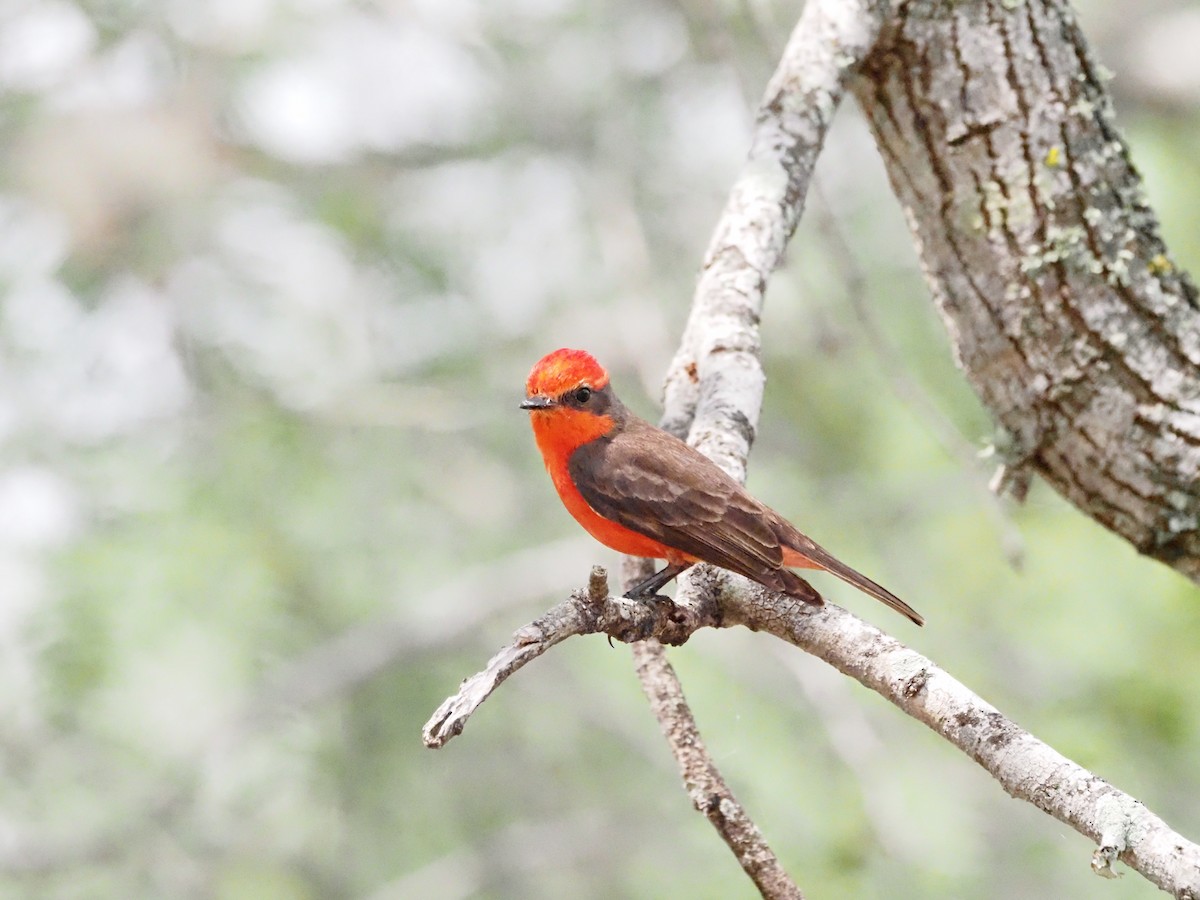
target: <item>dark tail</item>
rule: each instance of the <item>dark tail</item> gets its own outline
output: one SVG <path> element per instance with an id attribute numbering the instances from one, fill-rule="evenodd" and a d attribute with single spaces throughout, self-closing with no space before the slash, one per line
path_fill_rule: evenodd
<path id="1" fill-rule="evenodd" d="M 795 532 L 802 539 L 789 541 L 790 549 L 801 555 L 817 567 L 828 571 L 867 594 L 877 599 L 906 617 L 920 627 L 924 624 L 923 617 L 907 604 L 885 588 L 842 562 L 802 534 Z M 795 576 L 806 587 L 807 583 Z M 787 560 L 785 555 L 785 565 L 791 564 Z"/>
<path id="2" fill-rule="evenodd" d="M 906 603 L 885 588 L 853 569 L 833 559 L 833 565 L 823 566 L 828 571 L 867 594 L 877 599 L 906 617 L 919 626 L 924 625 L 924 618 Z"/>

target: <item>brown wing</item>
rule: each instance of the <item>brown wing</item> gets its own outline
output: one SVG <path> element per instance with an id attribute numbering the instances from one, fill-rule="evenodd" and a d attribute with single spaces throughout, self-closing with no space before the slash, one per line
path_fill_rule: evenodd
<path id="1" fill-rule="evenodd" d="M 582 496 L 597 513 L 632 530 L 695 557 L 746 576 L 770 588 L 817 603 L 821 597 L 805 581 L 783 567 L 783 550 L 771 522 L 777 517 L 706 457 L 675 437 L 630 415 L 625 428 L 609 439 L 596 440 L 577 449 L 569 461 L 570 474 Z"/>
<path id="2" fill-rule="evenodd" d="M 814 587 L 784 566 L 809 564 L 826 570 L 891 607 L 920 626 L 923 617 L 888 590 L 842 562 L 778 514 L 749 495 L 741 485 L 703 455 L 675 437 L 629 414 L 622 429 L 610 438 L 593 441 L 578 448 L 569 460 L 570 473 L 583 498 L 596 512 L 632 530 L 705 561 L 743 575 L 767 587 L 818 605 L 824 601 Z"/>

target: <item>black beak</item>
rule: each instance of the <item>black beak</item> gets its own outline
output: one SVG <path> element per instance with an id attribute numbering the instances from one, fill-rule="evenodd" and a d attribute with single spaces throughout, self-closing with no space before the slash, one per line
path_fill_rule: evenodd
<path id="1" fill-rule="evenodd" d="M 520 403 L 520 408 L 526 410 L 543 410 L 551 407 L 555 404 L 552 399 L 542 396 L 535 396 L 527 398 Z"/>

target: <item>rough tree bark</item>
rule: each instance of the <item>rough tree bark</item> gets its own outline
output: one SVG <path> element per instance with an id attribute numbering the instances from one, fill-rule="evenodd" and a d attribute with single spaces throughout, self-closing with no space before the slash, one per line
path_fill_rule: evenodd
<path id="1" fill-rule="evenodd" d="M 914 2 L 898 4 L 852 88 L 871 123 L 891 180 L 914 232 L 926 274 L 965 373 L 998 422 L 997 448 L 1020 496 L 1023 473 L 1036 472 L 1079 508 L 1144 552 L 1200 582 L 1200 315 L 1195 288 L 1167 252 L 1114 118 L 1102 71 L 1092 59 L 1069 5 L 1061 0 Z"/>

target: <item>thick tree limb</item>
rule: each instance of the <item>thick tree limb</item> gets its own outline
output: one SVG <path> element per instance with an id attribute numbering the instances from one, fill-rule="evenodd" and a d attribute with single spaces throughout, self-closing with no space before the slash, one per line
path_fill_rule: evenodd
<path id="1" fill-rule="evenodd" d="M 1124 142 L 1116 129 L 1104 79 L 1065 0 L 901 4 L 853 86 L 873 128 L 894 189 L 904 206 L 930 283 L 965 373 L 999 424 L 1004 479 L 1018 486 L 1030 471 L 1040 474 L 1075 505 L 1146 553 L 1200 582 L 1200 311 L 1194 286 L 1167 251 Z"/>

